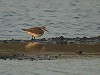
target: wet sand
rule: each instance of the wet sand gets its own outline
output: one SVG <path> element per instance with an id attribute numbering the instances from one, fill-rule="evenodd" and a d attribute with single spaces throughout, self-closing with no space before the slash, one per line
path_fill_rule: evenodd
<path id="1" fill-rule="evenodd" d="M 28 43 L 0 43 L 0 56 L 15 54 L 23 54 L 21 53 L 26 54 L 40 54 L 38 53 L 43 54 L 49 54 L 47 53 L 56 54 L 72 54 L 70 55 L 77 54 L 74 52 L 81 50 L 83 51 L 83 54 L 91 54 L 100 55 L 100 44 L 88 45 L 90 44 L 69 44 L 71 45 L 65 44 L 58 44 L 44 43 L 34 42 L 30 42 Z"/>

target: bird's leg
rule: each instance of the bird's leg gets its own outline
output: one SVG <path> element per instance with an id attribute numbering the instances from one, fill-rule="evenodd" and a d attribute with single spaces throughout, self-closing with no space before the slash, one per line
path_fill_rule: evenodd
<path id="1" fill-rule="evenodd" d="M 33 40 L 33 35 L 32 38 L 31 40 Z"/>
<path id="2" fill-rule="evenodd" d="M 33 35 L 31 40 L 35 40 L 35 37 Z M 34 37 L 34 38 L 33 39 L 33 37 Z"/>
<path id="3" fill-rule="evenodd" d="M 35 41 L 35 36 L 34 39 Z"/>

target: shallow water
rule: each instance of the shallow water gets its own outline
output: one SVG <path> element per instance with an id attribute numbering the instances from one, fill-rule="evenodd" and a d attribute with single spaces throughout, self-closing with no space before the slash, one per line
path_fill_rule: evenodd
<path id="1" fill-rule="evenodd" d="M 67 37 L 81 37 L 85 36 L 89 37 L 96 36 L 100 35 L 100 0 L 0 0 L 0 39 L 13 39 L 11 38 L 20 39 L 29 39 L 32 37 L 27 34 L 24 32 L 20 30 L 23 28 L 29 28 L 33 26 L 38 26 L 45 25 L 50 32 L 51 33 L 47 33 L 47 31 L 42 37 L 48 38 L 49 37 L 62 36 L 60 35 Z"/>
<path id="2" fill-rule="evenodd" d="M 52 75 L 50 74 L 55 75 L 99 75 L 100 73 L 100 58 L 90 57 L 83 57 L 85 58 L 77 57 L 72 57 L 74 58 L 70 58 L 55 60 L 37 60 L 37 61 L 21 60 L 17 61 L 19 60 L 0 60 L 0 75 Z"/>

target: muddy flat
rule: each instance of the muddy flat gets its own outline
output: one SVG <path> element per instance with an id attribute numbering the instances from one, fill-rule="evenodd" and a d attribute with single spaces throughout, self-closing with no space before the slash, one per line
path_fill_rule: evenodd
<path id="1" fill-rule="evenodd" d="M 72 45 L 64 44 L 56 44 L 44 43 L 34 42 L 30 42 L 28 43 L 0 43 L 0 55 L 5 55 L 16 54 L 20 53 L 29 54 L 37 54 L 35 53 L 45 54 L 49 53 L 53 54 L 51 53 L 56 54 L 54 53 L 61 54 L 59 53 L 66 54 L 75 54 L 76 51 L 78 51 L 82 50 L 84 54 L 91 54 L 100 55 L 100 44 L 95 44 L 91 45 L 87 44 L 70 44 Z"/>

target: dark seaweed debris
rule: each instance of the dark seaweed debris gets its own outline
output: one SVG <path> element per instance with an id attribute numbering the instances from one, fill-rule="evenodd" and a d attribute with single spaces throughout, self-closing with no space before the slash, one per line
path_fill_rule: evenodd
<path id="1" fill-rule="evenodd" d="M 60 58 L 59 57 L 59 55 L 54 55 L 56 56 L 50 55 L 32 55 L 34 56 L 23 54 L 12 54 L 14 55 L 6 56 L 0 56 L 0 59 L 5 60 L 9 59 L 10 60 L 32 60 L 30 61 L 37 60 L 52 60 Z"/>
<path id="2" fill-rule="evenodd" d="M 11 42 L 18 43 L 22 43 L 35 42 L 46 43 L 59 44 L 91 44 L 100 43 L 100 36 L 94 37 L 89 37 L 91 38 L 85 37 L 81 37 L 83 38 L 78 37 L 74 38 L 68 38 L 61 36 L 59 37 L 54 37 L 46 39 L 46 38 L 39 39 L 31 40 L 22 40 L 18 39 L 4 40 L 0 40 L 0 43 L 13 43 Z"/>

